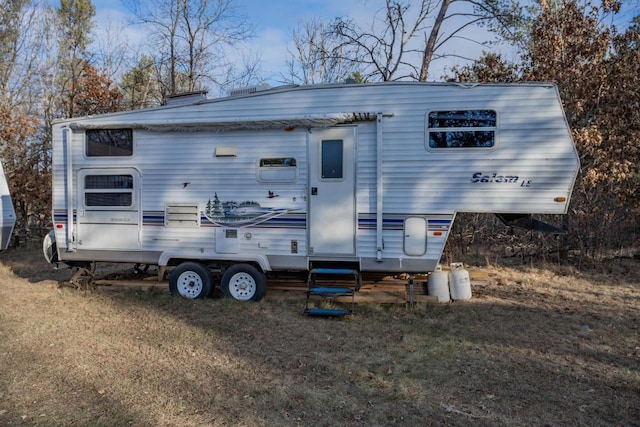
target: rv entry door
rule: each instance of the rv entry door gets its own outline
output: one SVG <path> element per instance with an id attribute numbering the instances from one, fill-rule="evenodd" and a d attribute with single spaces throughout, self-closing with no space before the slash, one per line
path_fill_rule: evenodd
<path id="1" fill-rule="evenodd" d="M 91 250 L 140 250 L 140 243 L 140 174 L 136 169 L 128 168 L 118 168 L 116 169 L 81 169 L 78 174 L 77 221 L 77 248 Z"/>
<path id="2" fill-rule="evenodd" d="M 356 222 L 355 183 L 355 127 L 344 127 L 319 130 L 314 130 L 310 133 L 309 156 L 309 222 L 309 255 L 335 255 L 340 256 L 355 255 Z"/>

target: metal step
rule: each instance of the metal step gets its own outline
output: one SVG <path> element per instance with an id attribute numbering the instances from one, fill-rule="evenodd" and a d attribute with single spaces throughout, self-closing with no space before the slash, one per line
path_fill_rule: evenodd
<path id="1" fill-rule="evenodd" d="M 359 274 L 357 270 L 347 269 L 342 269 L 322 268 L 317 268 L 310 270 L 309 274 L 317 274 L 340 275 L 351 275 L 351 274 L 355 275 Z"/>
<path id="2" fill-rule="evenodd" d="M 316 308 L 309 308 L 304 311 L 304 314 L 310 315 L 323 316 L 339 317 L 340 316 L 350 315 L 351 311 L 343 309 L 338 309 Z"/>
<path id="3" fill-rule="evenodd" d="M 360 287 L 361 281 L 360 274 L 358 270 L 342 268 L 313 268 L 309 273 L 307 283 L 307 296 L 304 313 L 308 315 L 325 316 L 330 316 L 335 317 L 349 315 L 353 313 L 355 299 L 354 298 L 355 293 Z M 333 300 L 339 296 L 351 296 L 351 309 L 333 308 L 325 308 L 315 307 L 318 300 Z M 343 283 L 332 283 L 336 276 L 352 276 L 354 283 L 353 287 Z M 323 283 L 316 287 L 316 278 Z M 311 299 L 315 299 L 316 303 L 311 303 Z"/>

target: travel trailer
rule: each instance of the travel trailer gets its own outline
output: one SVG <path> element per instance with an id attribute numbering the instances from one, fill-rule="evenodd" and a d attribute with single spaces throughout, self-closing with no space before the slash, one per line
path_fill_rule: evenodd
<path id="1" fill-rule="evenodd" d="M 202 94 L 191 94 L 173 99 L 161 107 L 59 121 L 53 125 L 53 229 L 44 245 L 48 261 L 81 267 L 96 262 L 119 262 L 158 266 L 161 276 L 170 271 L 170 291 L 189 298 L 202 298 L 219 285 L 224 295 L 240 300 L 258 300 L 266 293 L 268 277 L 277 272 L 325 270 L 338 272 L 423 273 L 435 270 L 457 212 L 498 213 L 504 221 L 540 226 L 529 214 L 566 214 L 579 163 L 556 86 L 545 83 L 515 84 L 472 84 L 396 82 L 371 84 L 339 84 L 275 87 L 260 86 L 232 92 L 227 98 L 208 99 Z"/>
<path id="2" fill-rule="evenodd" d="M 0 211 L 1 215 L 0 220 L 0 250 L 6 250 L 9 246 L 14 226 L 16 221 L 16 217 L 8 185 L 1 162 L 0 163 Z"/>

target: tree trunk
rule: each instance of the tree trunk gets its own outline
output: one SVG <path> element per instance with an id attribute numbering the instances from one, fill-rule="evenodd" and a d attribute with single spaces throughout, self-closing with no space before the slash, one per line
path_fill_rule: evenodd
<path id="1" fill-rule="evenodd" d="M 422 64 L 420 72 L 419 81 L 426 81 L 427 79 L 429 66 L 432 59 L 437 39 L 440 29 L 449 7 L 453 0 L 442 0 L 441 6 L 433 26 L 425 47 Z"/>

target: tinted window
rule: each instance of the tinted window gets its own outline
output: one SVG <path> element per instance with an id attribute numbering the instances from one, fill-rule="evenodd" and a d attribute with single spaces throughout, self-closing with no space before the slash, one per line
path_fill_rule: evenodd
<path id="1" fill-rule="evenodd" d="M 99 130 L 86 130 L 86 155 L 90 157 L 113 156 L 131 156 L 133 153 L 133 133 L 131 129 L 103 129 Z"/>
<path id="2" fill-rule="evenodd" d="M 492 110 L 464 110 L 462 111 L 434 111 L 429 113 L 429 128 L 481 127 L 496 127 L 496 112 Z"/>
<path id="3" fill-rule="evenodd" d="M 260 167 L 296 167 L 296 158 L 264 158 L 260 160 Z"/>
<path id="4" fill-rule="evenodd" d="M 323 140 L 321 146 L 321 179 L 343 179 L 343 140 Z"/>
<path id="5" fill-rule="evenodd" d="M 493 110 L 454 110 L 452 111 L 433 111 L 428 114 L 428 126 L 427 130 L 428 138 L 428 148 L 434 149 L 443 148 L 489 148 L 495 146 L 495 139 L 497 123 L 497 113 Z"/>

